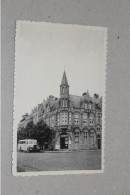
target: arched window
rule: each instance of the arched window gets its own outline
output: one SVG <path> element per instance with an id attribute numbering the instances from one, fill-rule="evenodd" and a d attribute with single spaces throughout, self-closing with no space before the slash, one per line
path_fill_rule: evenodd
<path id="1" fill-rule="evenodd" d="M 79 130 L 77 128 L 75 131 L 75 143 L 79 143 Z"/>
<path id="2" fill-rule="evenodd" d="M 87 113 L 83 113 L 83 124 L 85 127 L 88 123 L 88 117 Z"/>
<path id="3" fill-rule="evenodd" d="M 88 131 L 86 130 L 84 130 L 84 143 L 86 144 L 87 143 Z"/>
<path id="4" fill-rule="evenodd" d="M 67 107 L 67 99 L 64 99 L 64 107 Z"/>
<path id="5" fill-rule="evenodd" d="M 91 130 L 90 133 L 90 142 L 92 146 L 94 143 L 94 136 L 95 134 L 93 130 Z"/>
<path id="6" fill-rule="evenodd" d="M 65 91 L 63 86 L 62 91 L 63 94 Z"/>
<path id="7" fill-rule="evenodd" d="M 63 99 L 61 99 L 61 106 L 63 107 L 67 107 L 67 99 L 65 98 Z"/>
<path id="8" fill-rule="evenodd" d="M 94 126 L 94 115 L 92 114 L 90 114 L 89 119 L 89 124 L 90 126 Z"/>
<path id="9" fill-rule="evenodd" d="M 75 113 L 74 115 L 75 119 L 75 125 L 78 125 L 79 123 L 79 113 Z"/>

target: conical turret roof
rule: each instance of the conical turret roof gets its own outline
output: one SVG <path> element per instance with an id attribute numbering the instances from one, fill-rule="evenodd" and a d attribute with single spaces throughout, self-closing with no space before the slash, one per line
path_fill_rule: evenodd
<path id="1" fill-rule="evenodd" d="M 66 75 L 66 72 L 64 71 L 61 83 L 61 86 L 69 86 L 68 83 Z"/>

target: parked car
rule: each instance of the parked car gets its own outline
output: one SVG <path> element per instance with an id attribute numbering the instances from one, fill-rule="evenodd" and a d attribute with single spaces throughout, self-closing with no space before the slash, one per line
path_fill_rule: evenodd
<path id="1" fill-rule="evenodd" d="M 38 145 L 37 140 L 33 139 L 26 139 L 24 140 L 19 140 L 18 145 L 18 151 L 23 151 L 32 152 L 30 151 L 34 152 L 33 151 L 39 152 L 40 151 L 40 147 Z"/>

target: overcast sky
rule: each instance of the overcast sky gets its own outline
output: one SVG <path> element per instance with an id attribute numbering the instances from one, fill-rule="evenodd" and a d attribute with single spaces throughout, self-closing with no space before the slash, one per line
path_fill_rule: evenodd
<path id="1" fill-rule="evenodd" d="M 102 91 L 103 77 L 105 44 L 104 43 L 105 32 L 103 28 L 94 28 L 75 25 L 67 25 L 59 24 L 27 22 L 21 22 L 21 21 L 17 23 L 16 40 L 16 51 L 15 74 L 15 83 L 14 112 L 14 127 L 16 127 L 21 119 L 23 114 L 30 113 L 32 109 L 40 103 L 50 95 L 55 95 L 53 96 L 59 97 L 60 92 L 59 87 L 62 79 L 64 68 L 65 67 L 67 77 L 70 88 L 70 94 L 75 95 L 80 95 L 88 89 L 91 96 L 95 93 L 102 95 Z"/>

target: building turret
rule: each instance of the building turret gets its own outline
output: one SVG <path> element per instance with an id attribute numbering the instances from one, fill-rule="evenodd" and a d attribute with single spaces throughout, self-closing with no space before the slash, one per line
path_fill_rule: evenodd
<path id="1" fill-rule="evenodd" d="M 63 107 L 68 107 L 69 93 L 69 87 L 66 75 L 65 71 L 64 71 L 61 83 L 60 88 L 60 106 Z"/>

